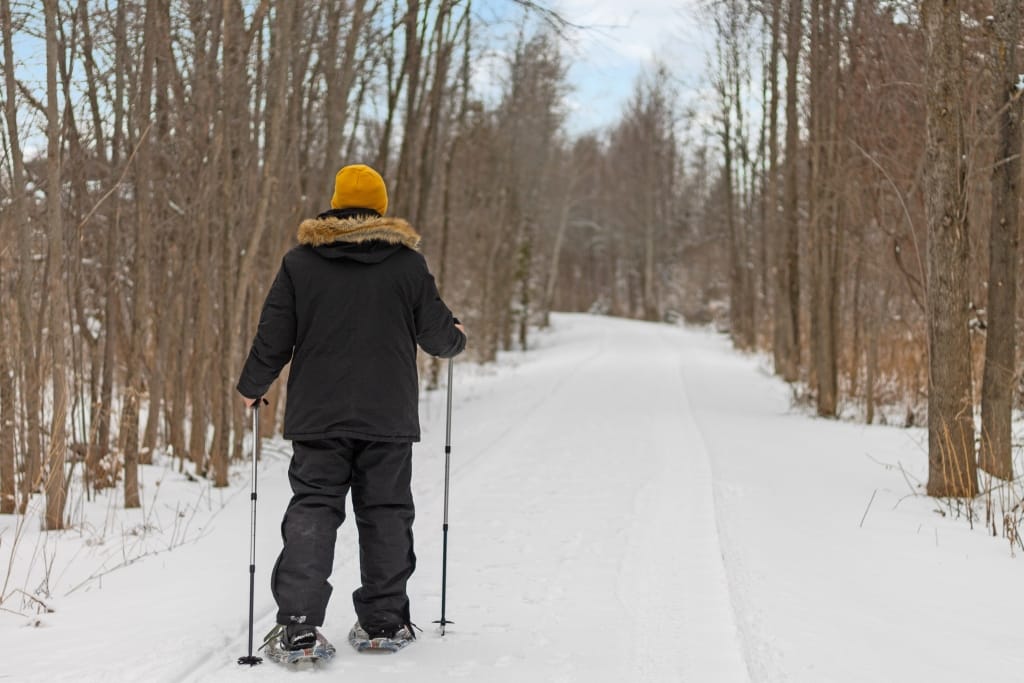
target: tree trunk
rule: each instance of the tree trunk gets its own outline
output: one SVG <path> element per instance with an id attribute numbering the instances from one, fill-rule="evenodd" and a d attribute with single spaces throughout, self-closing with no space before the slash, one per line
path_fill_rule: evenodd
<path id="1" fill-rule="evenodd" d="M 545 290 L 543 305 L 543 327 L 548 325 L 558 279 L 561 254 L 572 206 L 571 194 L 576 184 L 576 171 L 573 167 L 569 172 L 571 173 L 568 196 L 564 197 L 561 203 L 557 228 L 550 258 L 549 270 Z"/>
<path id="2" fill-rule="evenodd" d="M 95 443 L 88 449 L 86 459 L 86 477 L 93 489 L 114 487 L 117 480 L 117 471 L 111 457 L 111 424 L 113 417 L 114 368 L 118 337 L 117 332 L 121 325 L 120 318 L 121 290 L 119 284 L 120 263 L 118 258 L 121 235 L 121 201 L 116 195 L 111 198 L 112 207 L 106 236 L 103 298 L 104 304 L 102 365 L 100 375 L 100 393 L 94 412 L 96 420 L 91 429 L 96 435 Z M 124 99 L 127 52 L 126 39 L 126 10 L 124 4 L 118 4 L 115 22 L 116 47 L 115 61 L 114 124 L 111 137 L 111 169 L 116 172 L 121 170 L 121 154 L 125 114 Z"/>
<path id="3" fill-rule="evenodd" d="M 763 63 L 761 96 L 764 103 L 761 118 L 758 147 L 760 172 L 758 180 L 760 193 L 759 212 L 760 235 L 759 242 L 759 298 L 761 302 L 757 323 L 770 325 L 773 357 L 776 351 L 774 308 L 768 309 L 772 306 L 774 285 L 772 251 L 775 247 L 776 235 L 778 140 L 778 68 L 780 9 L 778 0 L 770 3 L 770 17 L 765 17 L 768 24 L 768 45 L 762 48 Z"/>
<path id="4" fill-rule="evenodd" d="M 447 150 L 445 165 L 442 197 L 443 195 L 439 261 L 438 265 L 437 282 L 438 290 L 443 297 L 446 291 L 448 256 L 448 248 L 450 233 L 451 211 L 451 185 L 453 165 L 460 141 L 460 134 L 456 132 Z M 430 363 L 429 377 L 427 387 L 431 390 L 438 389 L 441 364 L 441 358 L 433 357 Z M 457 130 L 461 130 L 465 110 L 463 106 Z"/>
<path id="5" fill-rule="evenodd" d="M 44 6 L 46 27 L 47 81 L 47 209 L 48 250 L 49 328 L 52 380 L 52 419 L 47 457 L 45 529 L 50 530 L 64 529 L 63 517 L 67 492 L 64 468 L 67 448 L 66 424 L 67 420 L 67 389 L 65 335 L 66 297 L 62 289 L 64 274 L 64 232 L 62 212 L 61 125 L 58 108 L 57 69 L 58 59 L 63 59 L 57 38 L 57 0 L 47 0 Z"/>
<path id="6" fill-rule="evenodd" d="M 156 329 L 156 351 L 154 355 L 148 383 L 148 414 L 142 441 L 143 447 L 140 460 L 144 464 L 152 464 L 153 455 L 159 444 L 159 426 L 165 411 L 166 378 L 167 368 L 166 363 L 170 347 L 173 316 L 166 310 L 157 320 Z M 166 277 L 161 274 L 160 278 L 166 282 Z M 166 291 L 162 287 L 156 291 Z"/>
<path id="7" fill-rule="evenodd" d="M 4 45 L 4 73 L 5 85 L 4 110 L 7 134 L 11 150 L 11 169 L 12 175 L 10 219 L 16 230 L 20 258 L 19 275 L 30 265 L 24 261 L 28 245 L 27 239 L 28 235 L 24 204 L 25 191 L 23 162 L 17 120 L 17 113 L 15 97 L 16 87 L 14 68 L 12 19 L 9 0 L 0 0 L 0 29 Z M 9 363 L 11 353 L 8 332 L 6 324 L 0 332 L 3 336 L 0 360 L 0 453 L 0 514 L 13 513 L 16 499 L 14 439 L 16 418 L 15 395 L 15 380 Z M 21 352 L 31 348 L 31 338 L 21 340 Z M 24 324 L 25 312 L 19 304 L 19 316 Z M 30 358 L 22 358 L 25 365 L 35 365 Z M 0 289 L 0 293 L 6 302 L 7 289 Z M 25 484 L 23 494 L 29 489 Z"/>
<path id="8" fill-rule="evenodd" d="M 86 465 L 87 478 L 94 488 L 105 488 L 114 485 L 116 475 L 100 467 L 100 463 L 110 452 L 110 428 L 112 416 L 114 369 L 118 322 L 118 304 L 121 295 L 117 282 L 117 262 L 115 249 L 120 231 L 120 206 L 115 204 L 113 220 L 106 237 L 106 281 L 103 324 L 104 333 L 100 393 L 95 412 L 96 422 L 93 427 L 97 437 L 87 452 Z"/>
<path id="9" fill-rule="evenodd" d="M 746 212 L 738 212 L 745 190 L 744 173 L 747 169 L 747 156 L 741 97 L 741 57 L 740 14 L 734 1 L 723 6 L 723 16 L 716 18 L 716 26 L 721 43 L 717 49 L 718 72 L 715 76 L 720 121 L 718 134 L 722 145 L 723 160 L 722 185 L 724 192 L 724 211 L 728 244 L 729 294 L 729 312 L 732 340 L 737 349 L 748 350 L 754 346 L 755 336 L 753 289 L 749 265 L 750 255 Z M 644 247 L 652 247 L 651 240 L 647 239 Z M 737 160 L 741 168 L 737 172 Z"/>
<path id="10" fill-rule="evenodd" d="M 152 316 L 152 337 L 146 353 L 139 359 L 146 371 L 147 401 L 148 414 L 143 432 L 140 459 L 141 464 L 151 464 L 160 442 L 159 426 L 164 413 L 166 378 L 173 320 L 165 292 L 169 291 L 172 280 L 168 273 L 173 266 L 170 240 L 160 238 L 160 226 L 168 224 L 167 202 L 154 200 L 148 214 L 154 225 L 151 232 L 158 237 L 144 251 L 152 265 L 147 280 L 147 315 L 149 310 L 161 312 Z M 147 42 L 153 42 L 154 101 L 151 119 L 154 132 L 146 139 L 147 162 L 155 186 L 171 175 L 171 167 L 175 163 L 164 150 L 174 147 L 171 137 L 171 121 L 173 114 L 169 95 L 174 54 L 171 20 L 171 0 L 156 0 L 151 10 L 146 10 L 153 12 L 152 32 Z"/>
<path id="11" fill-rule="evenodd" d="M 37 361 L 33 321 L 38 317 L 32 302 L 33 280 L 33 263 L 31 249 L 32 236 L 25 209 L 25 171 L 17 121 L 15 65 L 13 53 L 13 33 L 10 0 L 0 0 L 0 26 L 3 32 L 5 89 L 9 96 L 4 97 L 6 122 L 10 145 L 12 186 L 11 199 L 11 219 L 17 232 L 18 262 L 17 293 L 20 345 L 18 355 L 24 372 L 21 382 L 21 396 L 24 407 L 27 432 L 22 446 L 26 470 L 22 480 L 21 511 L 25 510 L 30 494 L 37 490 L 41 478 L 40 369 Z"/>
<path id="12" fill-rule="evenodd" d="M 838 93 L 836 81 L 838 66 L 838 28 L 832 0 L 811 0 L 811 83 L 810 87 L 811 135 L 811 169 L 808 194 L 812 201 L 811 222 L 813 264 L 811 279 L 812 308 L 810 336 L 818 416 L 835 417 L 837 410 L 838 390 L 836 352 L 838 278 L 836 257 L 838 243 L 835 148 Z"/>
<path id="13" fill-rule="evenodd" d="M 0 514 L 10 514 L 15 511 L 16 501 L 15 456 L 14 447 L 15 425 L 15 384 L 10 361 L 10 346 L 7 342 L 6 326 L 0 326 Z M 4 290 L 0 289 L 5 294 Z"/>
<path id="14" fill-rule="evenodd" d="M 744 111 L 743 83 L 750 79 L 749 68 L 742 56 L 745 46 L 740 44 L 740 24 L 736 22 L 729 41 L 730 82 L 729 86 L 732 92 L 731 100 L 736 116 L 734 135 L 734 164 L 736 153 L 739 158 L 739 169 L 732 180 L 733 186 L 730 210 L 738 212 L 739 220 L 734 219 L 738 245 L 737 262 L 740 291 L 739 304 L 740 335 L 743 339 L 745 348 L 754 349 L 757 343 L 756 314 L 756 302 L 757 298 L 753 268 L 754 252 L 752 202 L 752 194 L 746 195 L 746 178 L 752 179 L 754 175 L 750 155 Z M 731 22 L 744 15 L 739 3 L 734 0 L 730 6 Z M 653 247 L 650 253 L 653 272 Z"/>
<path id="15" fill-rule="evenodd" d="M 150 145 L 148 134 L 151 127 L 153 76 L 158 37 L 157 32 L 158 13 L 157 0 L 148 0 L 145 7 L 144 32 L 145 39 L 140 71 L 136 74 L 139 97 L 128 127 L 135 133 L 128 136 L 136 148 L 134 171 L 136 199 L 135 206 L 135 250 L 132 263 L 132 309 L 126 353 L 128 367 L 120 426 L 120 437 L 124 462 L 124 496 L 126 509 L 141 506 L 138 477 L 139 453 L 139 406 L 144 393 L 143 374 L 145 339 L 148 326 L 149 280 L 149 258 L 154 246 L 149 239 L 152 233 L 153 181 Z"/>
<path id="16" fill-rule="evenodd" d="M 196 332 L 193 343 L 192 361 L 188 381 L 191 411 L 190 415 L 189 454 L 198 474 L 205 473 L 207 466 L 207 446 L 210 415 L 209 393 L 205 387 L 209 374 L 210 355 L 207 350 L 214 344 L 213 334 L 212 294 L 207 287 L 199 286 L 198 291 L 198 300 L 196 306 L 195 326 Z M 215 271 L 211 251 L 210 225 L 208 221 L 201 219 L 199 227 L 199 248 L 198 267 L 193 277 L 199 278 L 204 272 Z"/>
<path id="17" fill-rule="evenodd" d="M 968 318 L 969 291 L 966 168 L 963 123 L 963 51 L 959 0 L 922 0 L 922 16 L 928 53 L 927 84 L 927 129 L 925 181 L 928 228 L 928 261 L 927 284 L 929 354 L 928 401 L 929 462 L 928 495 L 940 497 L 970 497 L 977 493 Z"/>
<path id="18" fill-rule="evenodd" d="M 533 237 L 534 231 L 532 227 L 533 219 L 527 216 L 522 219 L 517 257 L 516 281 L 519 292 L 518 311 L 518 326 L 517 335 L 520 350 L 524 351 L 528 350 L 528 329 L 532 303 L 531 290 L 531 274 L 533 258 Z"/>
<path id="19" fill-rule="evenodd" d="M 868 344 L 866 363 L 865 391 L 866 397 L 866 411 L 865 420 L 868 425 L 874 423 L 876 394 L 876 381 L 878 365 L 878 353 L 879 339 L 884 317 L 886 302 L 888 298 L 888 288 L 883 286 L 876 295 L 869 312 L 869 320 L 866 325 Z"/>
<path id="20" fill-rule="evenodd" d="M 990 228 L 988 295 L 988 318 L 981 403 L 981 442 L 979 466 L 994 476 L 1007 480 L 1013 479 L 1011 431 L 1013 395 L 1016 387 L 1016 338 L 1017 274 L 1021 160 L 1020 102 L 1016 88 L 1017 75 L 1016 50 L 1020 34 L 1020 11 L 1018 0 L 997 0 L 996 6 L 993 47 L 993 62 L 998 130 L 996 156 L 992 180 L 993 207 Z"/>
<path id="21" fill-rule="evenodd" d="M 859 380 L 859 365 L 861 354 L 863 319 L 860 302 L 863 276 L 863 245 L 858 245 L 853 275 L 853 289 L 850 299 L 852 310 L 852 322 L 850 326 L 852 333 L 852 346 L 849 360 L 847 364 L 847 373 L 849 384 L 849 394 L 852 398 L 856 398 L 860 387 Z"/>
<path id="22" fill-rule="evenodd" d="M 799 323 L 799 260 L 798 165 L 800 144 L 798 102 L 798 80 L 803 24 L 802 0 L 789 0 L 789 15 L 787 21 L 787 56 L 786 133 L 785 145 L 783 214 L 781 221 L 781 243 L 778 252 L 775 320 L 777 353 L 775 370 L 786 382 L 794 382 L 799 378 L 800 360 Z"/>

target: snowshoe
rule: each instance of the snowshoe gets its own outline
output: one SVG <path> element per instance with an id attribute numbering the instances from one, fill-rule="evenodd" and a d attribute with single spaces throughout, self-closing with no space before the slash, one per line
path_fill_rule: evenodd
<path id="1" fill-rule="evenodd" d="M 416 638 L 414 630 L 415 626 L 411 624 L 378 628 L 365 629 L 357 622 L 352 628 L 349 634 L 349 642 L 358 652 L 394 653 L 404 648 L 413 642 Z"/>
<path id="2" fill-rule="evenodd" d="M 262 646 L 270 660 L 283 664 L 291 665 L 314 664 L 318 662 L 330 660 L 335 654 L 335 647 L 314 627 L 298 624 L 285 626 L 278 624 L 267 635 Z"/>

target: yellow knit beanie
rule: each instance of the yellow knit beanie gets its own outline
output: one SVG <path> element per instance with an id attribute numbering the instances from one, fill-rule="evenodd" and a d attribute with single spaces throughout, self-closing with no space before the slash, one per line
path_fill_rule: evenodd
<path id="1" fill-rule="evenodd" d="M 359 208 L 372 209 L 381 215 L 385 215 L 388 205 L 388 198 L 384 180 L 378 172 L 368 166 L 361 164 L 344 166 L 336 175 L 334 192 L 331 202 L 332 209 Z"/>

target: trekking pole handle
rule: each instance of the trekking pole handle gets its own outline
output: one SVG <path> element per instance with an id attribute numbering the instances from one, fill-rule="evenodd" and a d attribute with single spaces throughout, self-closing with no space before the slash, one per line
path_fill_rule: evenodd
<path id="1" fill-rule="evenodd" d="M 451 426 L 452 404 L 452 398 L 453 372 L 454 360 L 450 358 L 448 362 L 447 395 L 446 439 L 446 451 L 450 451 L 451 443 Z"/>
<path id="2" fill-rule="evenodd" d="M 445 459 L 445 477 L 444 500 L 444 525 L 446 529 L 449 522 L 449 491 L 451 443 L 452 406 L 453 386 L 453 367 L 454 363 L 453 359 L 448 359 L 447 399 L 446 424 Z"/>

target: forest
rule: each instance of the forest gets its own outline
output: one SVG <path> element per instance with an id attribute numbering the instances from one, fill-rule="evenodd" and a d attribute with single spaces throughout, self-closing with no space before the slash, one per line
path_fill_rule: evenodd
<path id="1" fill-rule="evenodd" d="M 3 123 L 0 145 L 0 513 L 24 512 L 33 496 L 45 498 L 45 528 L 64 528 L 71 485 L 89 497 L 120 489 L 125 507 L 139 506 L 138 467 L 160 456 L 224 487 L 231 463 L 241 459 L 248 416 L 233 389 L 267 289 L 300 221 L 327 208 L 335 171 L 347 163 L 369 163 L 387 179 L 392 213 L 416 225 L 441 293 L 469 329 L 471 359 L 488 363 L 504 350 L 526 350 L 553 310 L 717 326 L 742 352 L 765 353 L 774 372 L 792 385 L 794 401 L 823 417 L 928 427 L 929 495 L 967 498 L 979 492 L 979 476 L 1014 479 L 1012 417 L 1021 400 L 1018 367 L 1020 165 L 1020 9 L 1016 0 L 704 0 L 692 12 L 714 39 L 700 91 L 685 90 L 672 63 L 654 63 L 638 78 L 616 121 L 600 131 L 570 132 L 567 126 L 571 35 L 583 30 L 543 3 L 509 0 L 503 4 L 504 31 L 472 0 L 0 0 Z M 284 410 L 280 380 L 266 399 L 264 435 L 278 434 Z M 420 371 L 426 391 L 439 386 L 440 364 L 423 356 Z"/>

